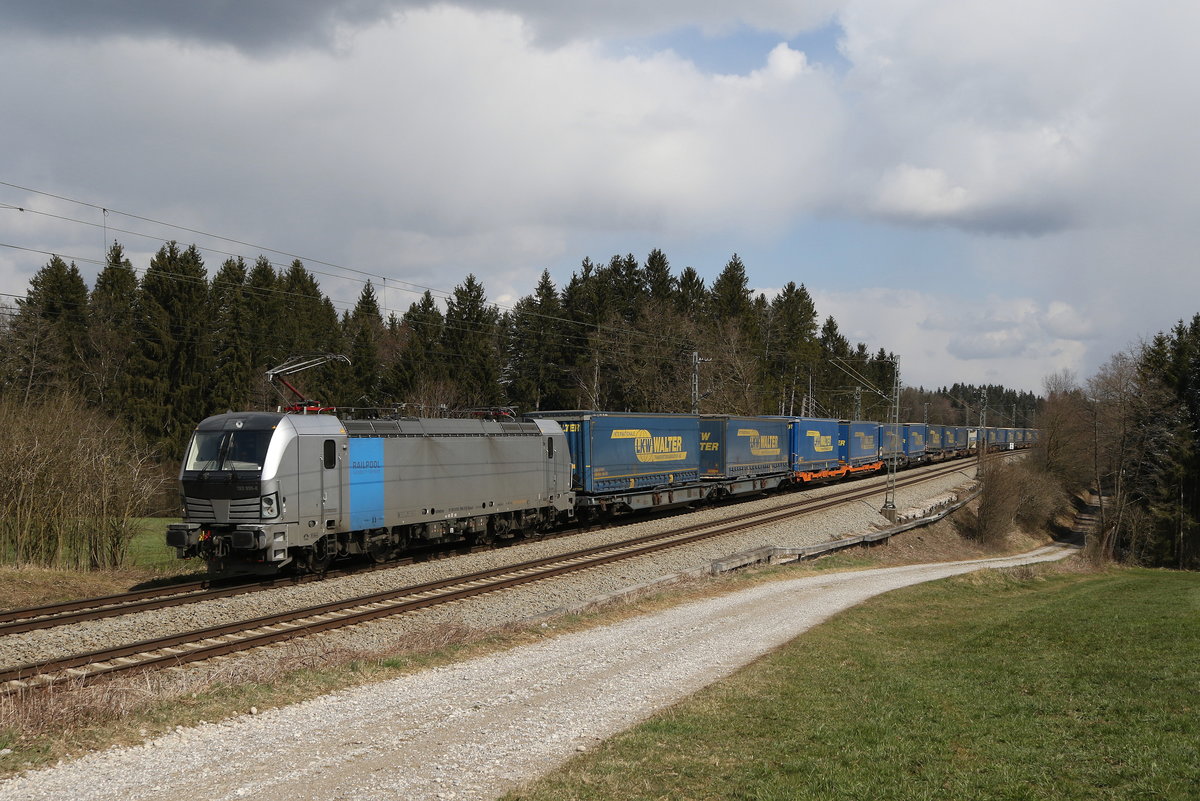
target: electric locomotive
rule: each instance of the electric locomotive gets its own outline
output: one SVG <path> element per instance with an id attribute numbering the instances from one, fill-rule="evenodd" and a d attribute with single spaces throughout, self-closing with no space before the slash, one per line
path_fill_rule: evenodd
<path id="1" fill-rule="evenodd" d="M 169 526 L 166 539 L 180 557 L 202 556 L 213 574 L 273 574 L 288 566 L 301 571 L 322 571 L 336 558 L 360 553 L 381 562 L 421 542 L 484 541 L 546 530 L 574 516 L 570 455 L 559 423 L 549 420 L 424 419 L 352 420 L 333 415 L 241 412 L 212 416 L 199 424 L 187 448 L 180 475 L 183 522 Z"/>

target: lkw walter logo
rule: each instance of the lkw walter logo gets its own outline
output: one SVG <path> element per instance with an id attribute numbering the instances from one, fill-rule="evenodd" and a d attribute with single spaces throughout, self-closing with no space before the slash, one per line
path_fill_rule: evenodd
<path id="1" fill-rule="evenodd" d="M 636 457 L 639 462 L 665 462 L 686 460 L 688 455 L 684 449 L 682 436 L 653 436 L 649 431 L 642 429 L 617 429 L 612 432 L 611 439 L 615 440 L 624 439 L 632 439 Z"/>
<path id="2" fill-rule="evenodd" d="M 750 453 L 755 456 L 780 456 L 779 437 L 775 435 L 761 435 L 756 429 L 739 429 L 737 433 L 739 437 L 750 438 Z"/>

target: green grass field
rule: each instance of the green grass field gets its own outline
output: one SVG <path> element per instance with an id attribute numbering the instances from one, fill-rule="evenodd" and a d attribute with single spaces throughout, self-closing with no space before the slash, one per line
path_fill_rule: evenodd
<path id="1" fill-rule="evenodd" d="M 889 593 L 841 615 L 739 673 L 572 762 L 513 799 L 778 799 L 1200 799 L 1200 574 L 1120 569 L 1100 574 L 983 573 Z"/>
<path id="2" fill-rule="evenodd" d="M 173 549 L 166 546 L 166 530 L 169 523 L 179 522 L 179 518 L 140 518 L 139 529 L 130 542 L 126 563 L 129 567 L 169 573 L 180 572 L 190 561 L 178 560 Z M 196 560 L 199 567 L 203 567 L 202 563 Z"/>

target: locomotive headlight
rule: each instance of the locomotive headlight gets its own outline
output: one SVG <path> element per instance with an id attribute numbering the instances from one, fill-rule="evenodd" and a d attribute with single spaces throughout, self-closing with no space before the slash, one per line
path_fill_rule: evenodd
<path id="1" fill-rule="evenodd" d="M 261 497 L 261 517 L 267 519 L 276 517 L 279 513 L 279 508 L 277 492 Z"/>

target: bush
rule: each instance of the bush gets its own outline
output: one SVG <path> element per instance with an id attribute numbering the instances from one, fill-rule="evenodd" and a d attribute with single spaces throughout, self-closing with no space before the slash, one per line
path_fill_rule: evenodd
<path id="1" fill-rule="evenodd" d="M 1051 522 L 1056 512 L 1064 506 L 1067 498 L 1057 479 L 1035 466 L 1022 461 L 1011 462 L 995 460 L 985 466 L 981 477 L 982 487 L 976 510 L 965 510 L 958 525 L 961 535 L 987 545 L 1000 544 L 1015 525 L 1031 531 L 1042 528 Z"/>
<path id="2" fill-rule="evenodd" d="M 136 530 L 135 518 L 145 514 L 147 502 L 164 480 L 150 452 L 121 424 L 66 394 L 35 405 L 21 405 L 8 401 L 0 402 L 0 452 L 8 455 L 8 465 L 0 474 L 0 561 L 60 568 L 87 569 L 110 568 L 122 565 L 129 540 Z"/>

